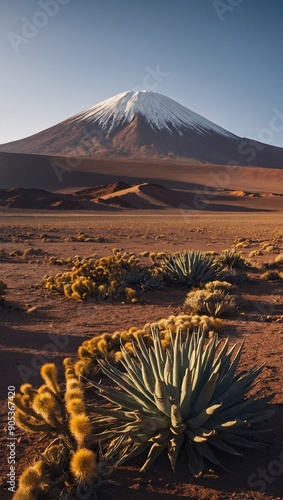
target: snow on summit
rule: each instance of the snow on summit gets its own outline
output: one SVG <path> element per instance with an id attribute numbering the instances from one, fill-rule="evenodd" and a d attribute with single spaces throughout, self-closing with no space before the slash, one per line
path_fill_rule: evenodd
<path id="1" fill-rule="evenodd" d="M 174 128 L 181 133 L 183 128 L 192 128 L 201 134 L 208 131 L 213 131 L 229 137 L 235 136 L 229 132 L 197 114 L 173 100 L 161 94 L 150 91 L 142 90 L 144 91 L 129 91 L 118 94 L 108 99 L 103 101 L 79 114 L 73 118 L 77 121 L 87 121 L 92 123 L 96 122 L 109 132 L 117 126 L 130 123 L 137 115 L 142 115 L 146 121 L 150 124 L 153 129 L 161 130 L 166 129 L 170 131 Z"/>

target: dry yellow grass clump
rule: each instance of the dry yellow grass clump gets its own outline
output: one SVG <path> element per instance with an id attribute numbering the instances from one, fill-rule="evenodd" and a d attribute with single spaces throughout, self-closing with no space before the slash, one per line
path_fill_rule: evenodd
<path id="1" fill-rule="evenodd" d="M 137 294 L 150 289 L 158 289 L 162 288 L 163 283 L 157 271 L 146 266 L 140 264 L 139 259 L 134 253 L 122 253 L 117 249 L 112 249 L 112 255 L 98 259 L 94 257 L 82 258 L 77 256 L 72 260 L 73 266 L 71 270 L 63 273 L 59 273 L 54 276 L 45 275 L 41 283 L 41 286 L 51 291 L 56 291 L 64 295 L 69 298 L 82 301 L 90 297 L 94 297 L 98 300 L 114 299 L 120 296 L 133 303 L 137 302 Z"/>

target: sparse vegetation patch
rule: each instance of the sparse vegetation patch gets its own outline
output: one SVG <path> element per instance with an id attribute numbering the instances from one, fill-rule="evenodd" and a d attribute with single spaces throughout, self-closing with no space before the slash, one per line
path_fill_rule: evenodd
<path id="1" fill-rule="evenodd" d="M 94 297 L 98 300 L 114 299 L 121 297 L 131 302 L 136 302 L 138 294 L 150 290 L 160 290 L 163 286 L 162 278 L 157 269 L 140 264 L 139 258 L 134 253 L 122 253 L 118 249 L 114 249 L 112 255 L 98 259 L 95 257 L 83 258 L 76 256 L 72 261 L 73 267 L 70 271 L 52 276 L 46 275 L 43 279 L 41 284 L 44 288 L 64 294 L 68 298 L 79 300 L 84 300 L 90 297 Z"/>
<path id="2" fill-rule="evenodd" d="M 184 311 L 188 313 L 199 314 L 207 314 L 214 317 L 219 317 L 234 311 L 236 307 L 236 300 L 234 296 L 229 293 L 232 286 L 231 284 L 226 282 L 215 281 L 206 284 L 203 289 L 197 289 L 193 290 L 187 294 L 184 304 Z"/>

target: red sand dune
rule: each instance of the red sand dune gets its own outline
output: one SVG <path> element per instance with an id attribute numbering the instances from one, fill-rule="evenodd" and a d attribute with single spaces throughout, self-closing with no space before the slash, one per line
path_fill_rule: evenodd
<path id="1" fill-rule="evenodd" d="M 43 190 L 19 188 L 7 190 L 0 190 L 0 205 L 6 209 L 35 210 L 61 210 L 82 211 L 124 210 L 128 209 L 143 210 L 164 210 L 173 209 L 186 210 L 243 211 L 258 210 L 256 211 L 273 210 L 277 211 L 283 209 L 283 195 L 266 193 L 239 191 L 232 191 L 221 189 L 192 189 L 188 190 L 170 189 L 156 183 L 142 183 L 131 186 L 122 182 L 117 182 L 112 184 L 96 186 L 71 193 L 48 192 Z"/>

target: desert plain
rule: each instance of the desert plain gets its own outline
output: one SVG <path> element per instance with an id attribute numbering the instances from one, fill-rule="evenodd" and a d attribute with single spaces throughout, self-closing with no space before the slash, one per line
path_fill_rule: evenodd
<path id="1" fill-rule="evenodd" d="M 97 301 L 77 302 L 38 286 L 43 276 L 65 271 L 61 266 L 55 265 L 50 257 L 61 259 L 78 255 L 86 257 L 95 254 L 99 257 L 109 255 L 114 247 L 133 252 L 175 252 L 188 249 L 219 252 L 229 248 L 236 248 L 249 263 L 248 281 L 237 288 L 243 303 L 235 316 L 223 319 L 223 328 L 219 333 L 220 337 L 230 337 L 231 342 L 246 340 L 240 368 L 246 370 L 255 365 L 266 364 L 259 381 L 263 394 L 275 393 L 272 405 L 275 409 L 274 415 L 264 426 L 268 431 L 264 437 L 268 447 L 263 451 L 245 450 L 245 459 L 235 457 L 226 459 L 225 464 L 233 473 L 227 473 L 208 464 L 205 474 L 199 480 L 191 477 L 181 459 L 174 475 L 165 454 L 144 474 L 139 473 L 140 461 L 136 459 L 118 469 L 117 478 L 121 485 L 112 498 L 166 500 L 172 498 L 209 499 L 282 499 L 283 460 L 282 455 L 283 439 L 282 386 L 283 364 L 283 322 L 282 281 L 270 281 L 264 278 L 264 263 L 273 261 L 276 255 L 271 250 L 249 258 L 250 252 L 259 249 L 262 242 L 269 242 L 282 252 L 283 238 L 283 215 L 281 211 L 186 211 L 182 210 L 101 212 L 95 213 L 60 211 L 60 213 L 1 209 L 1 275 L 8 287 L 1 309 L 1 418 L 4 431 L 1 438 L 4 448 L 7 440 L 7 392 L 9 385 L 18 388 L 24 381 L 36 385 L 40 383 L 39 368 L 45 362 L 56 361 L 59 367 L 66 356 L 75 357 L 78 346 L 86 339 L 102 333 L 142 325 L 180 312 L 187 290 L 173 287 L 158 291 L 146 292 L 137 303 Z M 40 450 L 40 441 L 17 429 L 17 475 L 37 456 Z M 2 460 L 1 475 L 2 479 L 1 498 L 12 498 L 5 485 L 7 462 Z M 75 239 L 79 231 L 88 236 L 89 241 Z M 270 468 L 266 479 L 259 478 L 260 470 Z"/>
<path id="2" fill-rule="evenodd" d="M 262 439 L 268 445 L 263 451 L 244 449 L 244 457 L 223 457 L 229 473 L 207 463 L 204 475 L 197 479 L 190 475 L 187 466 L 180 458 L 174 475 L 165 452 L 147 473 L 140 473 L 142 460 L 137 458 L 119 468 L 115 477 L 120 486 L 110 494 L 110 499 L 165 500 L 177 498 L 220 500 L 283 499 L 283 398 L 282 387 L 283 365 L 283 279 L 271 280 L 265 276 L 267 267 L 283 250 L 283 170 L 251 167 L 233 167 L 203 164 L 118 160 L 80 160 L 72 171 L 70 161 L 63 157 L 55 159 L 60 163 L 60 170 L 52 170 L 53 160 L 20 156 L 2 158 L 0 208 L 0 277 L 8 286 L 0 305 L 1 323 L 0 338 L 1 416 L 3 453 L 1 463 L 1 499 L 9 499 L 12 495 L 7 489 L 7 405 L 8 387 L 15 387 L 17 392 L 21 384 L 28 382 L 36 387 L 41 383 L 40 368 L 46 362 L 55 362 L 62 374 L 62 362 L 67 356 L 76 359 L 78 346 L 85 340 L 101 334 L 142 326 L 181 312 L 188 289 L 170 286 L 158 291 L 148 291 L 140 295 L 136 303 L 119 300 L 95 300 L 77 301 L 41 287 L 43 276 L 66 272 L 66 259 L 76 257 L 109 256 L 114 248 L 137 254 L 145 252 L 168 253 L 190 250 L 219 253 L 227 249 L 235 249 L 247 262 L 247 279 L 234 288 L 239 300 L 235 314 L 223 318 L 218 338 L 230 338 L 231 343 L 245 341 L 239 369 L 248 370 L 264 362 L 265 366 L 258 383 L 263 395 L 275 394 L 270 406 L 274 409 L 274 415 L 260 427 L 267 430 Z M 36 437 L 16 429 L 16 478 L 38 457 L 45 444 Z M 13 174 L 22 188 L 14 188 Z"/>

